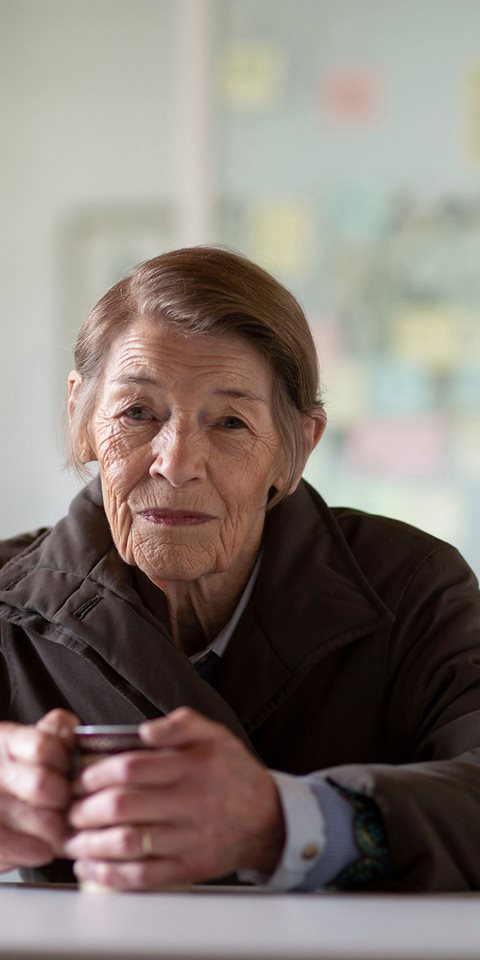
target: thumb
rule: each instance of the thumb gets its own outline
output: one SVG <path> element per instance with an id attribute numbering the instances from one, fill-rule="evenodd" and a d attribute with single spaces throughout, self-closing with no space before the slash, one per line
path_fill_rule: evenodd
<path id="1" fill-rule="evenodd" d="M 57 708 L 44 715 L 36 724 L 37 728 L 43 732 L 57 736 L 65 740 L 69 746 L 73 745 L 74 739 L 74 728 L 79 724 L 79 720 L 77 716 L 71 712 L 61 708 Z"/>

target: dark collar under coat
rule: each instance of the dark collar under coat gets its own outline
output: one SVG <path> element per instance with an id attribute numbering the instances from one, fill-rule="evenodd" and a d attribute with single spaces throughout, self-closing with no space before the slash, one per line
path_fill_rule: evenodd
<path id="1" fill-rule="evenodd" d="M 0 570 L 0 616 L 52 641 L 90 657 L 100 670 L 104 663 L 124 680 L 127 687 L 140 692 L 162 715 L 185 703 L 226 725 L 242 736 L 253 733 L 292 693 L 313 664 L 332 651 L 386 624 L 394 618 L 362 573 L 332 513 L 318 494 L 302 480 L 297 491 L 267 514 L 258 582 L 222 659 L 217 692 L 198 677 L 188 658 L 171 643 L 166 619 L 153 614 L 138 592 L 133 569 L 123 562 L 114 547 L 102 502 L 98 478 L 81 491 L 72 503 L 68 516 L 12 559 Z"/>

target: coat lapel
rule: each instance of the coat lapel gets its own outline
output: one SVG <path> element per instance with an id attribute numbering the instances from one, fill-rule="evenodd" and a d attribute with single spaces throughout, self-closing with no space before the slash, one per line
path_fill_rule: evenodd
<path id="1" fill-rule="evenodd" d="M 328 654 L 393 622 L 393 616 L 371 587 L 358 566 L 332 513 L 318 494 L 307 483 L 302 483 L 295 494 L 279 505 L 268 515 L 264 537 L 262 562 L 254 594 L 223 657 L 218 689 L 235 710 L 250 735 L 295 691 L 311 668 Z"/>
<path id="2" fill-rule="evenodd" d="M 129 697 L 129 689 L 142 695 L 163 715 L 185 704 L 227 726 L 245 740 L 244 730 L 231 708 L 221 696 L 199 677 L 187 657 L 171 643 L 165 623 L 152 614 L 135 589 L 132 569 L 122 562 L 112 544 L 107 522 L 95 486 L 89 485 L 87 496 L 80 494 L 73 503 L 70 515 L 55 528 L 51 536 L 26 553 L 8 563 L 0 572 L 0 615 L 51 642 L 61 644 L 90 660 L 101 673 L 103 668 L 110 679 L 112 670 L 117 674 L 124 696 Z M 96 542 L 97 550 L 92 550 L 91 543 Z"/>

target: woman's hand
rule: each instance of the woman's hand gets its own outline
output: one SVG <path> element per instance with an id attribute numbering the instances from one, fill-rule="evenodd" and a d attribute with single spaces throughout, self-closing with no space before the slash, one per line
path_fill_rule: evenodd
<path id="1" fill-rule="evenodd" d="M 284 821 L 276 786 L 270 774 L 231 732 L 188 708 L 180 708 L 165 718 L 143 724 L 140 733 L 148 750 L 115 755 L 88 766 L 78 775 L 74 789 L 81 796 L 73 803 L 69 813 L 70 825 L 76 832 L 63 846 L 64 855 L 76 860 L 75 869 L 78 878 L 118 889 L 154 889 L 171 884 L 199 882 L 224 876 L 243 868 L 272 873 L 280 857 L 284 842 Z"/>
<path id="2" fill-rule="evenodd" d="M 0 873 L 22 866 L 35 866 L 50 862 L 57 854 L 57 850 L 65 835 L 65 811 L 70 801 L 71 787 L 68 779 L 74 726 L 79 722 L 75 716 L 66 711 L 58 709 L 50 712 L 34 726 L 4 722 L 0 723 Z"/>

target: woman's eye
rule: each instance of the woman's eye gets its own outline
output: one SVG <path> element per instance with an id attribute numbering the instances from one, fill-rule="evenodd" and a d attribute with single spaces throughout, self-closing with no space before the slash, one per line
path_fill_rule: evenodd
<path id="1" fill-rule="evenodd" d="M 232 416 L 222 418 L 221 425 L 225 428 L 231 430 L 237 430 L 246 428 L 246 423 L 238 417 Z"/>
<path id="2" fill-rule="evenodd" d="M 139 421 L 144 421 L 152 419 L 152 415 L 148 409 L 141 405 L 133 405 L 124 412 L 123 416 L 130 420 Z"/>

